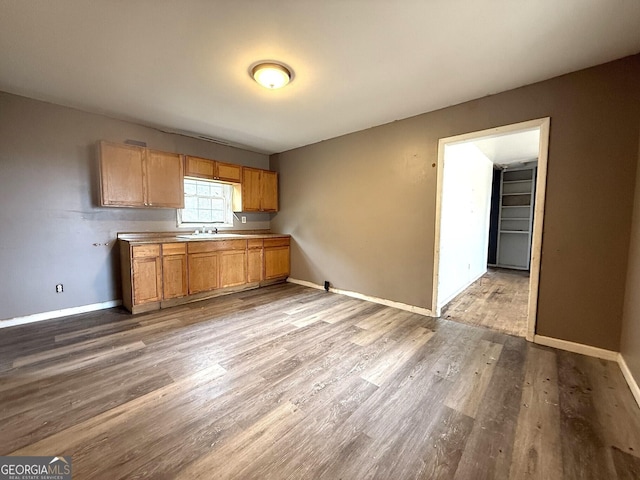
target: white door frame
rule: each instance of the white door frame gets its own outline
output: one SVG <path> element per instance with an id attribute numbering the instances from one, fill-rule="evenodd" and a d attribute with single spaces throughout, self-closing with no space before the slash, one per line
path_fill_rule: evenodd
<path id="1" fill-rule="evenodd" d="M 540 136 L 535 200 L 534 219 L 532 241 L 526 337 L 527 341 L 533 341 L 536 328 L 537 306 L 540 270 L 544 208 L 545 204 L 548 153 L 550 126 L 550 117 L 537 119 L 439 139 L 438 148 L 437 182 L 436 189 L 436 204 L 434 254 L 433 286 L 431 311 L 438 317 L 441 313 L 438 307 L 438 289 L 440 254 L 440 238 L 444 158 L 445 145 L 473 140 L 482 137 L 497 136 L 536 128 L 540 128 Z"/>

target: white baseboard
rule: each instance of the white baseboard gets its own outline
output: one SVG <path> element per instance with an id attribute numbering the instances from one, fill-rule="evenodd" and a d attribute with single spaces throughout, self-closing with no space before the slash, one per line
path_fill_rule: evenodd
<path id="1" fill-rule="evenodd" d="M 534 335 L 534 343 L 572 352 L 603 359 L 617 362 L 618 360 L 619 353 L 614 351 L 608 350 L 564 340 L 538 335 Z"/>
<path id="2" fill-rule="evenodd" d="M 613 361 L 617 363 L 639 407 L 640 407 L 640 388 L 636 380 L 633 376 L 624 359 L 621 353 L 609 350 L 568 341 L 539 335 L 534 335 L 534 342 L 538 344 L 556 348 L 576 353 L 603 359 Z"/>
<path id="3" fill-rule="evenodd" d="M 123 302 L 120 300 L 113 300 L 115 301 L 110 301 L 81 306 L 34 314 L 26 316 L 13 318 L 5 320 L 0 320 L 0 328 L 4 328 L 32 323 L 52 319 L 78 314 L 120 306 Z"/>
<path id="4" fill-rule="evenodd" d="M 618 356 L 618 363 L 625 379 L 639 407 L 640 407 L 640 387 L 635 379 L 632 374 L 621 353 Z"/>
<path id="5" fill-rule="evenodd" d="M 329 287 L 329 291 L 335 293 L 387 306 L 434 318 L 432 311 L 428 309 L 403 303 L 366 295 L 356 292 Z M 289 277 L 287 282 L 321 290 L 325 290 L 323 286 L 310 282 Z"/>

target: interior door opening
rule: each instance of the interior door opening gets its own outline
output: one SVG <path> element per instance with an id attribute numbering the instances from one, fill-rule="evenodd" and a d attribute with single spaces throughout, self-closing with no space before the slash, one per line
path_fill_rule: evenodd
<path id="1" fill-rule="evenodd" d="M 535 329 L 548 149 L 549 117 L 472 133 L 440 139 L 439 145 L 436 222 L 432 311 L 438 316 L 445 312 L 452 319 L 485 326 L 533 340 Z"/>

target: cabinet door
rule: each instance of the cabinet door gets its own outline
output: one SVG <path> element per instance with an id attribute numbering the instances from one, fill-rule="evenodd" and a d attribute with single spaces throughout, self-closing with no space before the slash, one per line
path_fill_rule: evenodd
<path id="1" fill-rule="evenodd" d="M 138 305 L 150 302 L 159 302 L 162 298 L 162 294 L 161 261 L 159 256 L 155 257 L 133 258 L 132 264 L 133 274 L 133 301 L 134 305 Z"/>
<path id="2" fill-rule="evenodd" d="M 260 211 L 261 181 L 261 170 L 244 167 L 243 170 L 242 193 L 242 211 Z"/>
<path id="3" fill-rule="evenodd" d="M 283 277 L 287 277 L 290 272 L 290 246 L 282 246 L 280 247 L 265 247 L 264 252 L 265 280 Z"/>
<path id="4" fill-rule="evenodd" d="M 208 179 L 213 179 L 214 177 L 215 161 L 190 156 L 186 156 L 185 159 L 185 170 L 184 175 L 190 177 L 194 177 Z"/>
<path id="5" fill-rule="evenodd" d="M 188 255 L 189 294 L 212 290 L 219 287 L 218 279 L 219 273 L 218 256 L 218 252 L 208 252 L 204 253 L 197 253 Z"/>
<path id="6" fill-rule="evenodd" d="M 145 206 L 144 178 L 143 174 L 145 149 L 137 146 L 115 144 L 102 141 L 100 145 L 101 202 L 101 206 Z"/>
<path id="7" fill-rule="evenodd" d="M 149 150 L 148 149 L 146 162 L 147 200 L 147 205 L 157 207 L 180 208 L 184 208 L 184 183 L 183 164 L 182 157 L 178 154 Z"/>
<path id="8" fill-rule="evenodd" d="M 186 254 L 181 254 L 177 255 L 162 256 L 163 299 L 166 299 L 182 297 L 188 295 L 187 284 L 187 259 Z"/>
<path id="9" fill-rule="evenodd" d="M 262 248 L 258 249 L 249 249 L 247 252 L 247 283 L 259 282 L 263 280 L 263 252 Z"/>
<path id="10" fill-rule="evenodd" d="M 222 288 L 227 287 L 245 284 L 247 280 L 247 264 L 246 251 L 235 250 L 237 251 L 226 251 L 220 252 L 220 285 Z"/>
<path id="11" fill-rule="evenodd" d="M 278 211 L 278 189 L 277 184 L 278 177 L 276 172 L 266 171 L 261 171 L 261 205 L 260 210 L 267 212 L 274 212 Z"/>
<path id="12" fill-rule="evenodd" d="M 216 162 L 215 165 L 215 179 L 223 181 L 238 183 L 242 183 L 242 167 L 238 165 Z"/>

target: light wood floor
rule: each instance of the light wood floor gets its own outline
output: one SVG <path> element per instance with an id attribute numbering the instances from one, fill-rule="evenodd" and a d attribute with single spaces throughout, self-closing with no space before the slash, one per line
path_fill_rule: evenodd
<path id="1" fill-rule="evenodd" d="M 486 274 L 476 281 L 443 308 L 442 317 L 450 320 L 467 324 L 487 327 L 503 333 L 524 337 L 526 335 L 529 286 L 529 272 L 514 270 L 494 268 L 489 268 Z"/>
<path id="2" fill-rule="evenodd" d="M 0 455 L 72 455 L 75 479 L 343 479 L 621 479 L 640 478 L 640 411 L 615 363 L 529 344 L 524 339 L 441 319 L 434 319 L 296 285 L 284 284 L 133 317 L 117 309 L 0 330 Z"/>

